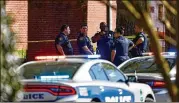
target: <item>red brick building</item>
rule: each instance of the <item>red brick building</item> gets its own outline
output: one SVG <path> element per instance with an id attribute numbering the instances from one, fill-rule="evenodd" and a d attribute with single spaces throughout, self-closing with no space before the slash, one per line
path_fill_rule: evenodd
<path id="1" fill-rule="evenodd" d="M 8 0 L 10 1 L 6 1 L 6 10 L 8 14 L 11 14 L 15 21 L 13 25 L 12 26 L 13 30 L 17 33 L 17 44 L 16 48 L 19 50 L 22 49 L 27 50 L 27 60 L 34 60 L 35 56 L 46 55 L 57 55 L 55 49 L 54 44 L 54 40 L 56 36 L 59 32 L 62 24 L 67 24 L 69 25 L 71 29 L 71 33 L 69 37 L 71 39 L 76 39 L 77 37 L 77 32 L 79 31 L 81 24 L 86 23 L 88 24 L 88 33 L 90 37 L 97 31 L 99 31 L 99 23 L 103 21 L 106 22 L 109 18 L 110 28 L 113 31 L 116 25 L 116 11 L 112 9 L 109 9 L 109 13 L 111 14 L 107 15 L 108 14 L 107 10 L 107 6 L 102 3 L 99 1 L 88 0 L 88 1 L 82 3 L 81 1 L 86 1 L 84 0 L 58 0 L 54 1 L 50 0 L 42 0 L 18 1 Z M 78 55 L 78 49 L 76 43 L 76 41 L 71 41 L 73 47 L 76 55 L 77 53 Z M 112 5 L 116 6 L 116 1 L 111 0 L 113 1 L 110 1 Z M 161 25 L 157 24 L 158 29 L 162 28 Z M 157 18 L 154 14 L 154 18 Z M 156 12 L 158 12 L 155 8 Z M 163 31 L 163 29 L 160 30 Z M 153 7 L 156 8 L 158 7 Z"/>

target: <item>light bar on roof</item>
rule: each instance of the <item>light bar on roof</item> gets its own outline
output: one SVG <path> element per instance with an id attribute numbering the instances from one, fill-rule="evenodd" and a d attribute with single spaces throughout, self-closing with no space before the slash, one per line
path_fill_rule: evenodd
<path id="1" fill-rule="evenodd" d="M 51 60 L 60 59 L 64 59 L 66 57 L 64 56 L 37 56 L 36 55 L 35 60 Z"/>
<path id="2" fill-rule="evenodd" d="M 154 54 L 152 52 L 148 52 L 146 53 L 142 53 L 143 56 L 150 56 Z"/>
<path id="3" fill-rule="evenodd" d="M 98 55 L 70 55 L 66 56 L 66 58 L 100 58 L 102 56 Z"/>
<path id="4" fill-rule="evenodd" d="M 102 56 L 98 55 L 88 55 L 88 58 L 100 58 Z"/>
<path id="5" fill-rule="evenodd" d="M 160 54 L 165 55 L 175 56 L 176 54 L 176 52 L 163 52 Z"/>
<path id="6" fill-rule="evenodd" d="M 165 55 L 174 56 L 176 55 L 176 52 L 162 52 L 161 55 Z M 150 56 L 155 54 L 152 52 L 145 52 L 147 53 L 142 53 L 143 56 Z"/>
<path id="7" fill-rule="evenodd" d="M 98 55 L 68 55 L 66 56 L 37 56 L 36 55 L 35 60 L 54 60 L 68 58 L 77 58 L 90 59 L 100 58 L 102 56 Z"/>

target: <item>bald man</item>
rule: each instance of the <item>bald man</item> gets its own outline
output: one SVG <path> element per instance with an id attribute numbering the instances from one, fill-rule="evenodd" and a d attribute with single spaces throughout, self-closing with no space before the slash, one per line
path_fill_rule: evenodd
<path id="1" fill-rule="evenodd" d="M 105 22 L 101 22 L 100 25 L 100 29 L 101 31 L 96 33 L 92 38 L 91 37 L 93 43 L 97 43 L 97 49 L 100 55 L 101 55 L 101 59 L 105 59 L 106 60 L 111 61 L 111 55 L 113 42 L 113 38 L 114 32 L 109 30 L 106 23 Z"/>

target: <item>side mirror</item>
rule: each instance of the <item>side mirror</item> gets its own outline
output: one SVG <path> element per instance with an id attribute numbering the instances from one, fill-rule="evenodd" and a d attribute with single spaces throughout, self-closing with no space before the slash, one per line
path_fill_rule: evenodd
<path id="1" fill-rule="evenodd" d="M 129 80 L 127 76 L 125 83 L 128 85 L 129 85 Z"/>
<path id="2" fill-rule="evenodd" d="M 137 77 L 135 76 L 128 76 L 128 81 L 131 82 L 138 82 Z"/>

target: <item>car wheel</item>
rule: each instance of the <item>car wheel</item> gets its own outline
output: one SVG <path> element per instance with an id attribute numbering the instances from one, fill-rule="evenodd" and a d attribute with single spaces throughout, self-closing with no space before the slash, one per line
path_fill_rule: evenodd
<path id="1" fill-rule="evenodd" d="M 100 102 L 100 100 L 96 98 L 91 101 L 92 102 Z"/>
<path id="2" fill-rule="evenodd" d="M 145 102 L 153 102 L 155 101 L 151 98 L 147 97 L 145 100 Z"/>

